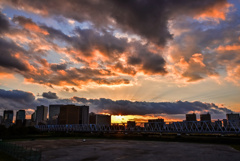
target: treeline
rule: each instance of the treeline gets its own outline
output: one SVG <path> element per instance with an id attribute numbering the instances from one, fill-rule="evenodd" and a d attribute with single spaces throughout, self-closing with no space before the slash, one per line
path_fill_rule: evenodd
<path id="1" fill-rule="evenodd" d="M 0 125 L 0 139 L 9 139 L 29 137 L 29 136 L 34 135 L 40 134 L 40 131 L 34 127 L 31 126 L 27 127 L 18 127 L 14 125 L 8 128 L 7 129 L 4 125 Z"/>

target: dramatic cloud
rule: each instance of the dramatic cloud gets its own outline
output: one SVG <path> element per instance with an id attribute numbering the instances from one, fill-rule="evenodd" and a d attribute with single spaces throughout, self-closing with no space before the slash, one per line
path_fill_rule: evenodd
<path id="1" fill-rule="evenodd" d="M 102 99 L 90 99 L 75 97 L 71 98 L 79 103 L 86 104 L 88 104 L 92 107 L 98 112 L 104 112 L 116 115 L 122 114 L 123 115 L 136 115 L 157 114 L 185 114 L 191 112 L 209 112 L 212 114 L 223 114 L 233 112 L 225 107 L 219 107 L 216 105 L 212 103 L 203 103 L 198 101 L 192 102 L 185 101 L 169 102 L 133 102 L 125 100 L 122 100 L 114 101 L 110 99 L 100 98 Z"/>
<path id="2" fill-rule="evenodd" d="M 30 108 L 28 107 L 33 108 L 31 105 L 35 100 L 35 97 L 33 93 L 29 92 L 27 92 L 19 90 L 6 90 L 0 89 L 0 109 L 9 109 L 16 110 Z"/>
<path id="3" fill-rule="evenodd" d="M 9 42 L 1 38 L 0 39 L 0 66 L 5 68 L 9 68 L 14 70 L 16 69 L 20 71 L 28 71 L 29 69 L 28 63 L 24 62 L 24 60 L 21 60 L 20 55 L 24 53 L 22 52 L 25 52 L 25 50 L 18 46 L 14 43 L 13 42 Z"/>
<path id="4" fill-rule="evenodd" d="M 58 98 L 57 94 L 50 91 L 49 92 L 45 92 L 41 95 L 45 98 L 50 99 L 58 99 Z"/>
<path id="5" fill-rule="evenodd" d="M 8 30 L 10 25 L 8 21 L 4 15 L 0 12 L 0 34 Z"/>
<path id="6" fill-rule="evenodd" d="M 39 0 L 35 1 L 23 0 L 16 1 L 5 1 L 4 3 L 17 7 L 21 7 L 28 11 L 38 13 L 45 15 L 63 15 L 63 16 L 80 22 L 87 21 L 93 22 L 97 26 L 101 26 L 108 27 L 108 25 L 115 26 L 126 32 L 134 33 L 143 37 L 150 41 L 160 45 L 164 45 L 168 39 L 172 39 L 172 36 L 168 30 L 168 20 L 179 14 L 185 15 L 184 14 L 193 16 L 204 17 L 216 17 L 215 14 L 210 12 L 211 9 L 220 9 L 228 7 L 226 0 L 205 0 L 200 3 L 196 1 L 188 0 L 181 1 L 175 0 L 154 0 L 150 1 L 146 0 L 138 1 L 121 1 L 103 0 L 105 1 L 85 0 L 80 2 L 75 0 L 65 1 L 54 0 L 50 2 L 47 2 Z M 223 19 L 224 13 L 225 12 L 220 12 L 223 14 L 219 17 Z"/>
<path id="7" fill-rule="evenodd" d="M 68 99 L 58 99 L 56 93 L 51 92 L 43 93 L 42 95 L 44 98 L 35 99 L 35 96 L 31 93 L 18 90 L 7 91 L 0 89 L 1 108 L 13 109 L 26 108 L 30 108 L 35 109 L 35 107 L 42 104 L 47 106 L 50 104 L 76 104 L 81 105 L 85 104 L 90 106 L 90 111 L 101 113 L 106 112 L 104 113 L 109 113 L 115 115 L 120 115 L 118 114 L 127 115 L 136 115 L 159 114 L 184 114 L 192 112 L 200 113 L 203 112 L 209 112 L 212 114 L 224 114 L 234 112 L 225 107 L 220 107 L 215 104 L 211 103 L 205 103 L 197 101 L 193 102 L 184 101 L 168 102 L 134 102 L 126 100 L 120 100 L 114 101 L 110 99 L 101 98 L 99 99 L 90 99 L 75 97 Z"/>

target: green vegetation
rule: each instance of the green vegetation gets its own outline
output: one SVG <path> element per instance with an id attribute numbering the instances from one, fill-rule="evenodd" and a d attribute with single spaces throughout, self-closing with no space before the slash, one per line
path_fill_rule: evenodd
<path id="1" fill-rule="evenodd" d="M 18 161 L 16 159 L 5 153 L 1 151 L 0 152 L 0 161 Z"/>

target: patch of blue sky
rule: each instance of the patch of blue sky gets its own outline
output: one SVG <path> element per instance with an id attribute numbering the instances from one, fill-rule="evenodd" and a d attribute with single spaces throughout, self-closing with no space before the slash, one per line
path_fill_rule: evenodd
<path id="1" fill-rule="evenodd" d="M 55 29 L 60 30 L 65 34 L 69 35 L 71 33 L 72 29 L 71 25 L 66 25 L 66 22 L 64 22 L 58 21 L 56 17 L 44 17 L 38 14 L 26 12 L 22 10 L 17 10 L 13 8 L 6 6 L 7 7 L 3 8 L 2 12 L 8 16 L 8 17 L 13 18 L 15 16 L 21 16 L 32 19 L 32 21 L 38 24 L 43 24 L 49 27 L 51 27 Z"/>
<path id="2" fill-rule="evenodd" d="M 80 22 L 76 21 L 75 22 L 75 26 L 80 28 L 81 29 L 92 29 L 93 28 L 93 24 L 89 21 Z"/>
<path id="3" fill-rule="evenodd" d="M 50 63 L 61 63 L 64 58 L 61 56 L 62 55 L 52 50 L 51 50 L 49 51 L 48 52 L 48 53 L 46 57 L 47 61 Z"/>
<path id="4" fill-rule="evenodd" d="M 67 47 L 70 45 L 64 41 L 58 40 L 59 39 L 54 39 L 53 42 L 55 44 L 62 48 Z"/>

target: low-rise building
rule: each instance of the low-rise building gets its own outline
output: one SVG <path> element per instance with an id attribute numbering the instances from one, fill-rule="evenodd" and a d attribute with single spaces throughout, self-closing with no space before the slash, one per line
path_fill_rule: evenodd
<path id="1" fill-rule="evenodd" d="M 196 114 L 194 113 L 192 114 L 186 114 L 186 121 L 197 121 L 196 116 Z"/>
<path id="2" fill-rule="evenodd" d="M 111 124 L 111 115 L 106 115 L 100 114 L 90 113 L 89 116 L 89 124 L 103 125 L 110 126 Z"/>

